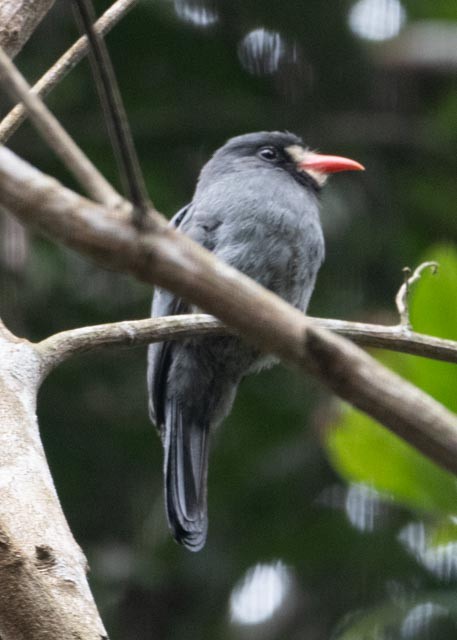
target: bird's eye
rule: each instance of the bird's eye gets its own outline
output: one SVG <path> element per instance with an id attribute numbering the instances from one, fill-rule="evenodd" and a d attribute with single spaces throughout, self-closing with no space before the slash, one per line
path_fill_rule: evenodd
<path id="1" fill-rule="evenodd" d="M 278 156 L 277 150 L 273 147 L 267 146 L 268 147 L 263 147 L 259 150 L 258 155 L 263 159 L 271 162 L 271 161 L 277 160 Z"/>

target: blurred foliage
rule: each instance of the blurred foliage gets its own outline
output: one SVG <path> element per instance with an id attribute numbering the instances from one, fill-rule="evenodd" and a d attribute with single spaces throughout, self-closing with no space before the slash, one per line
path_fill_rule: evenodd
<path id="1" fill-rule="evenodd" d="M 457 611 L 455 594 L 447 592 L 447 593 L 434 592 L 432 593 L 423 593 L 419 599 L 412 599 L 408 602 L 391 602 L 373 609 L 367 612 L 353 616 L 341 624 L 342 629 L 334 635 L 334 640 L 377 640 L 381 639 L 394 640 L 401 638 L 412 638 L 416 640 L 446 640 L 457 635 Z M 454 619 L 448 615 L 450 611 Z"/>
<path id="2" fill-rule="evenodd" d="M 410 446 L 355 409 L 347 408 L 340 419 L 330 426 L 325 445 L 332 464 L 348 482 L 364 483 L 420 513 L 428 522 L 427 540 L 428 556 L 424 554 L 425 548 L 415 548 L 419 559 L 433 570 L 443 571 L 443 562 L 455 562 L 457 547 L 457 527 L 454 519 L 457 514 L 457 483 L 454 475 L 440 468 Z M 424 595 L 418 590 L 413 599 L 399 606 L 398 602 L 384 605 L 367 614 L 359 615 L 344 633 L 337 635 L 338 640 L 377 639 L 383 628 L 381 637 L 405 637 L 401 631 L 413 611 L 418 619 L 411 621 L 413 633 L 406 637 L 418 637 L 448 638 L 457 632 L 457 610 L 455 606 L 455 593 L 453 589 L 448 592 L 428 593 L 425 601 L 430 608 L 423 610 Z M 450 246 L 433 246 L 420 262 L 433 259 L 440 265 L 438 274 L 425 273 L 409 295 L 409 304 L 414 330 L 449 339 L 457 340 L 457 250 Z M 381 362 L 430 394 L 453 411 L 457 411 L 456 376 L 453 366 L 447 363 L 386 352 L 378 356 Z M 453 570 L 443 577 L 456 577 Z M 441 628 L 443 616 L 446 620 L 443 632 Z M 443 598 L 447 604 L 441 607 Z"/>
<path id="3" fill-rule="evenodd" d="M 399 438 L 378 425 L 365 414 L 348 407 L 342 417 L 329 429 L 326 446 L 333 465 L 348 481 L 368 483 L 380 491 L 386 492 L 411 507 L 431 512 L 455 514 L 457 505 L 457 483 L 453 474 L 446 472 Z M 457 340 L 457 251 L 450 247 L 434 246 L 421 262 L 433 258 L 440 266 L 439 274 L 424 273 L 419 283 L 413 287 L 409 301 L 414 329 L 430 335 Z M 381 362 L 400 375 L 429 393 L 452 411 L 457 412 L 456 374 L 454 365 L 447 363 L 385 351 L 378 356 Z"/>
<path id="4" fill-rule="evenodd" d="M 66 363 L 53 373 L 40 392 L 39 415 L 44 443 L 62 503 L 76 537 L 89 556 L 93 588 L 113 639 L 252 638 L 327 640 L 454 639 L 456 568 L 455 479 L 352 410 L 344 412 L 338 432 L 328 427 L 334 419 L 330 398 L 314 383 L 280 367 L 245 380 L 230 418 L 214 438 L 209 481 L 210 532 L 207 546 L 200 554 L 189 554 L 172 542 L 166 528 L 162 500 L 161 448 L 147 415 L 144 349 L 87 355 Z M 198 171 L 211 152 L 232 135 L 260 129 L 287 129 L 302 135 L 311 147 L 356 158 L 368 168 L 364 175 L 335 176 L 323 194 L 322 213 L 328 255 L 309 310 L 314 315 L 396 323 L 393 300 L 405 265 L 416 266 L 424 257 L 442 262 L 438 277 L 425 276 L 413 291 L 413 320 L 416 330 L 456 338 L 456 225 L 457 97 L 456 66 L 385 61 L 418 20 L 429 26 L 440 20 L 457 29 L 457 5 L 449 0 L 403 0 L 407 20 L 397 38 L 380 43 L 361 38 L 349 29 L 348 16 L 356 1 L 294 0 L 161 0 L 140 3 L 107 38 L 154 204 L 170 216 L 191 198 Z M 127 277 L 106 272 L 46 240 L 22 230 L 0 219 L 0 313 L 11 329 L 34 340 L 66 328 L 148 315 L 151 290 Z M 46 101 L 109 179 L 120 185 L 87 62 L 82 62 Z M 263 623 L 243 624 L 229 607 L 233 590 L 249 569 L 260 563 L 275 566 L 278 559 L 289 577 L 284 599 Z M 32 82 L 78 37 L 68 2 L 59 0 L 17 60 L 20 67 Z M 385 352 L 382 360 L 456 410 L 455 367 Z M 9 142 L 13 150 L 73 188 L 74 183 L 27 123 Z M 251 613 L 272 599 L 272 587 L 264 577 L 250 601 Z M 386 8 L 397 0 L 371 0 L 374 21 L 387 20 Z M 444 39 L 438 35 L 418 51 L 446 51 Z M 275 50 L 261 45 L 272 41 L 271 33 L 279 34 L 278 66 L 272 68 Z M 257 48 L 246 48 L 261 28 L 269 31 Z M 110 3 L 101 0 L 95 4 L 100 14 Z M 8 109 L 5 98 L 0 96 L 2 113 Z"/>

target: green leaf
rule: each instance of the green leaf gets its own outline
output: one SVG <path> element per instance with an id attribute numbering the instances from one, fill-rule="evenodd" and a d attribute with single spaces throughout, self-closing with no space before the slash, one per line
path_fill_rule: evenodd
<path id="1" fill-rule="evenodd" d="M 346 407 L 339 420 L 329 431 L 326 440 L 326 448 L 332 465 L 346 480 L 366 483 L 391 496 L 410 507 L 433 513 L 457 514 L 457 483 L 454 475 L 442 469 L 402 440 L 359 411 Z M 411 316 L 415 330 L 444 338 L 457 339 L 457 253 L 454 247 L 441 245 L 432 248 L 422 260 L 436 260 L 440 265 L 439 273 L 435 276 L 426 272 L 412 291 L 411 302 Z M 377 352 L 376 356 L 384 364 L 434 397 L 453 411 L 457 411 L 457 370 L 455 365 L 389 352 Z"/>

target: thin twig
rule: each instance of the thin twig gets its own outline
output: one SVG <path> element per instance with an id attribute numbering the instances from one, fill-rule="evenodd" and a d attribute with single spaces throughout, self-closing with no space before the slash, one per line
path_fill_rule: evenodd
<path id="1" fill-rule="evenodd" d="M 88 53 L 88 42 L 85 36 L 78 39 L 31 88 L 31 92 L 43 98 L 51 92 L 66 76 Z M 118 0 L 95 22 L 95 27 L 98 32 L 104 35 L 124 17 L 128 11 L 134 7 L 138 0 Z M 0 123 L 0 143 L 5 143 L 24 121 L 28 114 L 26 109 L 22 104 L 18 104 L 6 115 Z"/>
<path id="2" fill-rule="evenodd" d="M 431 267 L 433 275 L 437 272 L 439 264 L 433 261 L 427 261 L 418 266 L 411 275 L 411 269 L 406 266 L 403 270 L 405 276 L 404 281 L 397 294 L 395 300 L 400 319 L 399 326 L 406 330 L 410 330 L 411 326 L 409 310 L 409 295 L 411 286 L 419 280 L 424 270 Z"/>
<path id="3" fill-rule="evenodd" d="M 212 316 L 205 314 L 185 314 L 177 316 L 168 316 L 90 326 L 59 332 L 34 345 L 42 358 L 43 366 L 43 375 L 46 375 L 58 365 L 70 357 L 93 350 L 121 346 L 137 346 L 167 340 L 179 340 L 194 336 L 211 335 L 226 335 L 234 332 Z M 457 364 L 457 342 L 413 332 L 404 333 L 398 325 L 386 326 L 319 318 L 311 318 L 318 327 L 330 330 L 349 339 L 362 346 L 381 348 Z"/>
<path id="4" fill-rule="evenodd" d="M 107 47 L 102 36 L 94 30 L 95 15 L 91 0 L 74 0 L 75 13 L 82 30 L 85 30 L 90 45 L 92 69 L 99 96 L 105 115 L 111 140 L 115 153 L 121 178 L 127 193 L 127 197 L 133 205 L 133 218 L 136 225 L 140 227 L 151 204 L 148 197 L 147 191 L 122 98 Z"/>
<path id="5" fill-rule="evenodd" d="M 77 145 L 44 104 L 39 97 L 30 92 L 30 87 L 13 63 L 0 47 L 0 82 L 13 100 L 19 100 L 23 102 L 37 130 L 45 141 L 54 151 L 88 194 L 97 201 L 111 207 L 120 206 L 122 199 Z"/>

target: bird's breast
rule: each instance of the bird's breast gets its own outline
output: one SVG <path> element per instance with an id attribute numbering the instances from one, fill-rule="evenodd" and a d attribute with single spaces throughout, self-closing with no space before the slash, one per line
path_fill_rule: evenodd
<path id="1" fill-rule="evenodd" d="M 216 231 L 215 252 L 221 259 L 233 266 L 300 309 L 306 309 L 324 253 L 324 243 L 318 215 L 318 205 L 314 197 L 310 196 L 299 186 L 299 198 L 294 200 L 289 192 L 282 194 L 277 189 L 272 192 L 267 189 L 262 193 L 250 191 L 242 202 L 233 202 L 224 215 L 223 221 Z"/>

